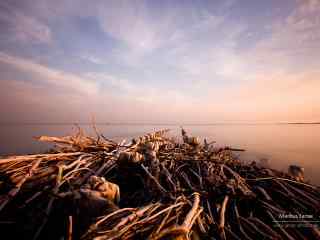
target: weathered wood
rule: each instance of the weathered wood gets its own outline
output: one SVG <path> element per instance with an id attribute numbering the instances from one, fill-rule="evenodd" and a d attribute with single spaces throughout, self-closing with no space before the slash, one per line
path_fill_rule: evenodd
<path id="1" fill-rule="evenodd" d="M 183 239 L 286 239 L 319 237 L 319 230 L 311 223 L 317 219 L 311 218 L 320 214 L 320 191 L 318 186 L 304 182 L 301 168 L 297 166 L 287 173 L 268 168 L 261 167 L 256 164 L 244 164 L 232 152 L 244 150 L 230 147 L 217 148 L 206 140 L 201 142 L 199 138 L 191 136 L 182 128 L 182 142 L 166 137 L 167 129 L 152 133 L 136 138 L 126 145 L 124 141 L 118 143 L 105 137 L 95 129 L 96 138 L 85 136 L 81 129 L 75 136 L 57 137 L 42 136 L 38 140 L 59 144 L 52 153 L 5 157 L 0 159 L 0 212 L 0 224 L 10 223 L 17 231 L 7 230 L 15 239 L 48 237 L 54 239 L 117 239 Z M 302 223 L 310 226 L 306 228 L 288 229 L 278 221 L 279 214 L 305 214 L 311 217 L 303 219 Z"/>

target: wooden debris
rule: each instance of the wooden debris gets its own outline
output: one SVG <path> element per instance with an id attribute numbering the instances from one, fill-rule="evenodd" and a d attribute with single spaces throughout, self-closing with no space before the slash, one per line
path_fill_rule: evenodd
<path id="1" fill-rule="evenodd" d="M 320 187 L 304 182 L 304 169 L 298 166 L 289 166 L 288 174 L 255 164 L 245 164 L 232 153 L 245 150 L 229 147 L 217 148 L 205 139 L 202 144 L 199 138 L 190 136 L 182 127 L 182 142 L 167 137 L 167 129 L 148 134 L 132 140 L 128 145 L 123 141 L 118 143 L 105 137 L 95 129 L 96 138 L 86 136 L 81 130 L 74 136 L 59 137 L 41 136 L 37 140 L 57 144 L 50 154 L 42 154 L 4 157 L 0 159 L 0 230 L 3 236 L 11 236 L 10 239 L 99 239 L 176 239 L 180 240 L 189 239 L 318 239 L 320 226 L 315 224 L 320 213 Z M 283 222 L 291 216 L 306 216 L 300 222 L 304 227 L 289 228 Z"/>

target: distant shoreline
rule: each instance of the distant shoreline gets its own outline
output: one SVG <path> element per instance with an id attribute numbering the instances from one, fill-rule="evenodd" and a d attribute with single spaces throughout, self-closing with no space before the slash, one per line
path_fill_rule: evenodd
<path id="1" fill-rule="evenodd" d="M 95 123 L 95 125 L 112 126 L 207 126 L 228 125 L 242 125 L 246 126 L 251 125 L 320 125 L 320 122 L 285 122 L 263 123 L 130 123 L 122 122 L 124 123 L 119 122 L 121 123 Z M 55 125 L 59 125 L 63 126 L 64 125 L 68 126 L 73 125 L 94 125 L 91 123 L 77 123 L 67 122 L 63 123 L 59 122 L 51 122 L 29 123 L 13 123 L 3 122 L 5 123 L 0 123 L 0 126 L 17 126 L 22 125 L 20 126 L 26 125 L 37 126 L 42 125 L 46 126 Z"/>

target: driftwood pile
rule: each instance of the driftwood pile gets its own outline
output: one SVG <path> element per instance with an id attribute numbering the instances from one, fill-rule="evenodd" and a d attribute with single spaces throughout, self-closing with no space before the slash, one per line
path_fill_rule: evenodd
<path id="1" fill-rule="evenodd" d="M 218 148 L 204 140 L 203 145 L 197 137 L 190 137 L 182 128 L 182 142 L 165 136 L 168 130 L 160 131 L 126 142 L 117 143 L 97 133 L 96 138 L 86 136 L 80 131 L 75 136 L 59 137 L 41 136 L 38 140 L 57 144 L 53 151 L 44 154 L 4 157 L 0 159 L 0 228 L 2 239 L 97 239 L 180 239 L 320 239 L 319 225 L 320 203 L 320 191 L 318 187 L 304 182 L 302 169 L 296 166 L 291 166 L 288 173 L 280 172 L 254 163 L 246 164 L 242 162 L 233 153 L 242 149 Z"/>

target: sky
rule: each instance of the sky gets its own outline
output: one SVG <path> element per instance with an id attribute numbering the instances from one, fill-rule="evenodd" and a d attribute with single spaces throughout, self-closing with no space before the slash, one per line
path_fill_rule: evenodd
<path id="1" fill-rule="evenodd" d="M 138 123 L 190 123 L 320 121 L 320 0 L 270 0 L 266 1 L 246 0 L 166 0 L 159 1 L 132 0 L 1 0 L 0 8 L 0 123 L 90 122 L 93 117 L 97 122 Z"/>

